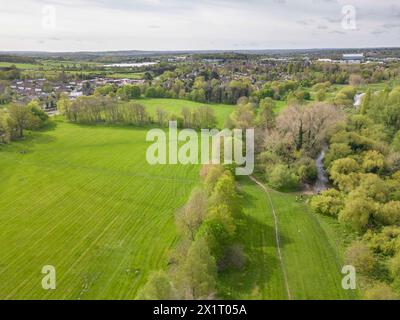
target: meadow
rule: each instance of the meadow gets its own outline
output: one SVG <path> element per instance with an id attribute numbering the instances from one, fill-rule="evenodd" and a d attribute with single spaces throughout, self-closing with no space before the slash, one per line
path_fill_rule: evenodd
<path id="1" fill-rule="evenodd" d="M 207 106 L 211 107 L 214 111 L 218 122 L 218 128 L 222 129 L 226 120 L 229 116 L 234 110 L 235 106 L 231 105 L 217 104 L 212 104 L 200 103 L 187 100 L 173 99 L 154 99 L 142 98 L 135 101 L 145 106 L 151 116 L 155 117 L 158 106 L 159 107 L 167 111 L 171 114 L 180 115 L 183 107 L 192 108 L 197 108 L 201 106 Z"/>
<path id="2" fill-rule="evenodd" d="M 219 282 L 219 288 L 224 298 L 243 299 L 263 299 L 284 300 L 289 298 L 284 279 L 285 270 L 291 299 L 300 300 L 315 299 L 319 300 L 348 299 L 358 299 L 360 293 L 345 290 L 341 287 L 342 273 L 341 275 L 343 246 L 341 244 L 342 238 L 337 236 L 343 227 L 333 219 L 320 217 L 312 213 L 305 203 L 296 200 L 296 194 L 283 193 L 269 189 L 270 196 L 277 215 L 283 261 L 281 264 L 277 252 L 275 236 L 275 227 L 271 205 L 265 192 L 248 178 L 241 178 L 240 183 L 245 219 L 239 229 L 239 237 L 244 246 L 249 260 L 244 272 L 231 271 L 223 275 Z"/>
<path id="3" fill-rule="evenodd" d="M 86 126 L 67 123 L 58 118 L 53 129 L 28 134 L 26 140 L 0 147 L 0 257 L 0 299 L 134 299 L 151 271 L 167 268 L 168 255 L 180 239 L 174 223 L 174 212 L 186 202 L 191 191 L 199 182 L 199 166 L 149 166 L 144 156 L 148 145 L 145 141 L 147 130 L 130 127 L 100 125 Z M 286 274 L 291 299 L 358 299 L 358 292 L 344 291 L 341 286 L 341 272 L 343 248 L 341 233 L 346 234 L 342 226 L 332 219 L 315 215 L 304 202 L 297 201 L 296 195 L 268 190 L 277 215 L 283 261 L 279 260 L 275 236 L 275 227 L 271 204 L 265 191 L 248 178 L 238 180 L 244 217 L 238 228 L 238 241 L 243 244 L 248 259 L 244 270 L 222 272 L 218 279 L 218 296 L 227 299 L 289 299 L 284 274 Z M 158 106 L 178 115 L 184 106 L 194 108 L 205 104 L 188 101 L 169 99 L 139 99 L 153 116 Z M 44 291 L 41 286 L 41 267 L 52 264 L 57 269 L 57 291 Z M 234 107 L 226 105 L 210 105 L 215 109 L 220 128 Z"/>
<path id="4" fill-rule="evenodd" d="M 184 204 L 193 187 L 198 183 L 198 168 L 194 166 L 149 166 L 145 158 L 145 152 L 148 145 L 145 141 L 146 130 L 128 128 L 97 126 L 81 126 L 59 122 L 53 130 L 29 135 L 25 141 L 0 147 L 0 257 L 0 299 L 133 299 L 151 271 L 166 267 L 168 253 L 178 239 L 174 221 L 175 210 Z M 54 265 L 57 271 L 57 291 L 44 291 L 41 286 L 41 268 L 46 265 Z"/>

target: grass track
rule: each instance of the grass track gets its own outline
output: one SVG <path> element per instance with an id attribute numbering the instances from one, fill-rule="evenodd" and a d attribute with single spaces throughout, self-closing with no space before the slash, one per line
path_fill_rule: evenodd
<path id="1" fill-rule="evenodd" d="M 277 214 L 284 267 L 286 271 L 291 295 L 293 299 L 298 300 L 315 299 L 319 300 L 350 299 L 358 299 L 358 292 L 344 291 L 341 286 L 342 275 L 340 271 L 342 263 L 341 247 L 334 245 L 339 238 L 329 239 L 337 233 L 342 226 L 321 220 L 317 216 L 310 212 L 308 206 L 295 200 L 295 195 L 277 192 L 269 189 L 270 195 Z M 235 299 L 287 299 L 283 272 L 276 248 L 273 215 L 267 196 L 263 190 L 248 178 L 244 178 L 240 181 L 246 218 L 239 231 L 241 240 L 245 245 L 245 250 L 248 256 L 249 262 L 244 272 L 229 272 L 221 278 L 219 287 L 224 296 Z"/>

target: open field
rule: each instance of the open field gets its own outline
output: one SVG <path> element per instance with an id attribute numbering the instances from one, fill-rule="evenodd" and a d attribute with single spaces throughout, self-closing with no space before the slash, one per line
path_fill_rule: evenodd
<path id="1" fill-rule="evenodd" d="M 173 219 L 175 210 L 184 204 L 189 194 L 198 181 L 198 168 L 194 166 L 148 166 L 144 155 L 147 147 L 145 140 L 146 131 L 141 129 L 98 126 L 80 126 L 59 122 L 54 130 L 37 133 L 23 142 L 16 142 L 8 146 L 0 146 L 0 299 L 133 299 L 150 271 L 164 268 L 167 263 L 167 253 L 178 239 Z M 54 265 L 57 270 L 57 290 L 48 292 L 41 289 L 41 268 L 46 265 Z"/>
<path id="2" fill-rule="evenodd" d="M 342 252 L 338 246 L 334 246 L 329 239 L 334 231 L 332 225 L 325 224 L 321 225 L 320 221 L 316 215 L 312 213 L 308 206 L 301 202 L 296 202 L 296 196 L 292 194 L 288 194 L 270 190 L 270 194 L 278 217 L 284 263 L 286 268 L 290 290 L 294 299 L 358 299 L 357 293 L 343 290 L 341 286 L 341 281 L 343 277 L 341 273 L 341 269 L 343 265 L 342 256 Z M 335 227 L 340 228 L 337 222 Z"/>
<path id="3" fill-rule="evenodd" d="M 311 213 L 307 205 L 296 201 L 295 195 L 282 193 L 270 190 L 271 198 L 277 215 L 284 266 L 287 274 L 289 288 L 292 299 L 358 299 L 358 293 L 343 290 L 341 286 L 342 247 L 339 243 L 339 236 L 334 237 L 341 227 L 336 221 L 321 221 L 318 216 Z M 245 222 L 240 231 L 240 237 L 245 244 L 245 249 L 249 257 L 249 264 L 244 272 L 232 272 L 225 275 L 220 282 L 220 290 L 224 293 L 226 298 L 243 299 L 287 299 L 282 269 L 278 256 L 276 246 L 272 211 L 266 193 L 250 180 L 246 178 L 241 180 L 241 188 L 243 193 L 244 209 L 246 216 Z"/>
<path id="4" fill-rule="evenodd" d="M 218 121 L 218 127 L 223 128 L 225 121 L 234 110 L 235 106 L 231 105 L 217 104 L 208 104 L 195 102 L 186 100 L 174 99 L 147 99 L 146 98 L 135 100 L 139 103 L 144 105 L 152 116 L 155 116 L 157 108 L 160 107 L 169 112 L 180 116 L 183 107 L 196 108 L 202 106 L 207 106 L 211 107 L 214 111 Z"/>
<path id="5" fill-rule="evenodd" d="M 38 69 L 43 66 L 39 64 L 20 63 L 5 62 L 0 62 L 0 67 L 10 67 L 14 65 L 15 66 L 19 69 Z"/>

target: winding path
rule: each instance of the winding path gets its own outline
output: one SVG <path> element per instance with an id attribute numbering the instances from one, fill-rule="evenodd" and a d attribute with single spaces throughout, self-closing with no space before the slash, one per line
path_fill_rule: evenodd
<path id="1" fill-rule="evenodd" d="M 278 220 L 276 212 L 270 195 L 268 190 L 262 183 L 252 176 L 250 176 L 250 179 L 254 182 L 261 188 L 263 189 L 267 196 L 271 207 L 274 219 L 275 235 L 276 242 L 279 261 L 280 261 L 281 267 L 283 273 L 285 284 L 286 289 L 289 301 L 290 300 L 292 300 L 291 294 L 288 282 L 286 271 L 281 251 L 280 237 L 279 235 Z"/>

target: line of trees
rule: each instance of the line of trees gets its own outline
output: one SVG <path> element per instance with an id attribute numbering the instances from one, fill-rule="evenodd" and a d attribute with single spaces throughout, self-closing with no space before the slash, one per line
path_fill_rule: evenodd
<path id="1" fill-rule="evenodd" d="M 245 263 L 245 255 L 241 246 L 235 243 L 235 235 L 237 222 L 240 217 L 241 209 L 235 183 L 234 177 L 230 171 L 221 166 L 208 165 L 203 167 L 201 171 L 203 185 L 193 191 L 187 203 L 177 211 L 175 219 L 178 230 L 181 235 L 181 241 L 170 257 L 168 271 L 156 271 L 150 275 L 146 284 L 137 297 L 143 299 L 155 300 L 186 299 L 212 299 L 216 297 L 216 280 L 219 272 L 228 268 L 242 268 Z"/>
<path id="2" fill-rule="evenodd" d="M 191 128 L 195 129 L 206 128 L 215 128 L 217 125 L 217 119 L 213 109 L 207 106 L 201 106 L 197 108 L 182 108 L 181 115 L 171 114 L 162 108 L 157 108 L 154 115 L 150 115 L 145 106 L 139 103 L 133 101 L 124 103 L 120 102 L 116 99 L 109 96 L 95 95 L 79 97 L 74 101 L 70 101 L 67 96 L 62 96 L 58 102 L 57 108 L 69 121 L 79 123 L 92 124 L 99 123 L 122 124 L 142 126 L 153 124 L 157 124 L 162 127 L 168 126 L 168 121 L 177 121 L 180 128 Z"/>

